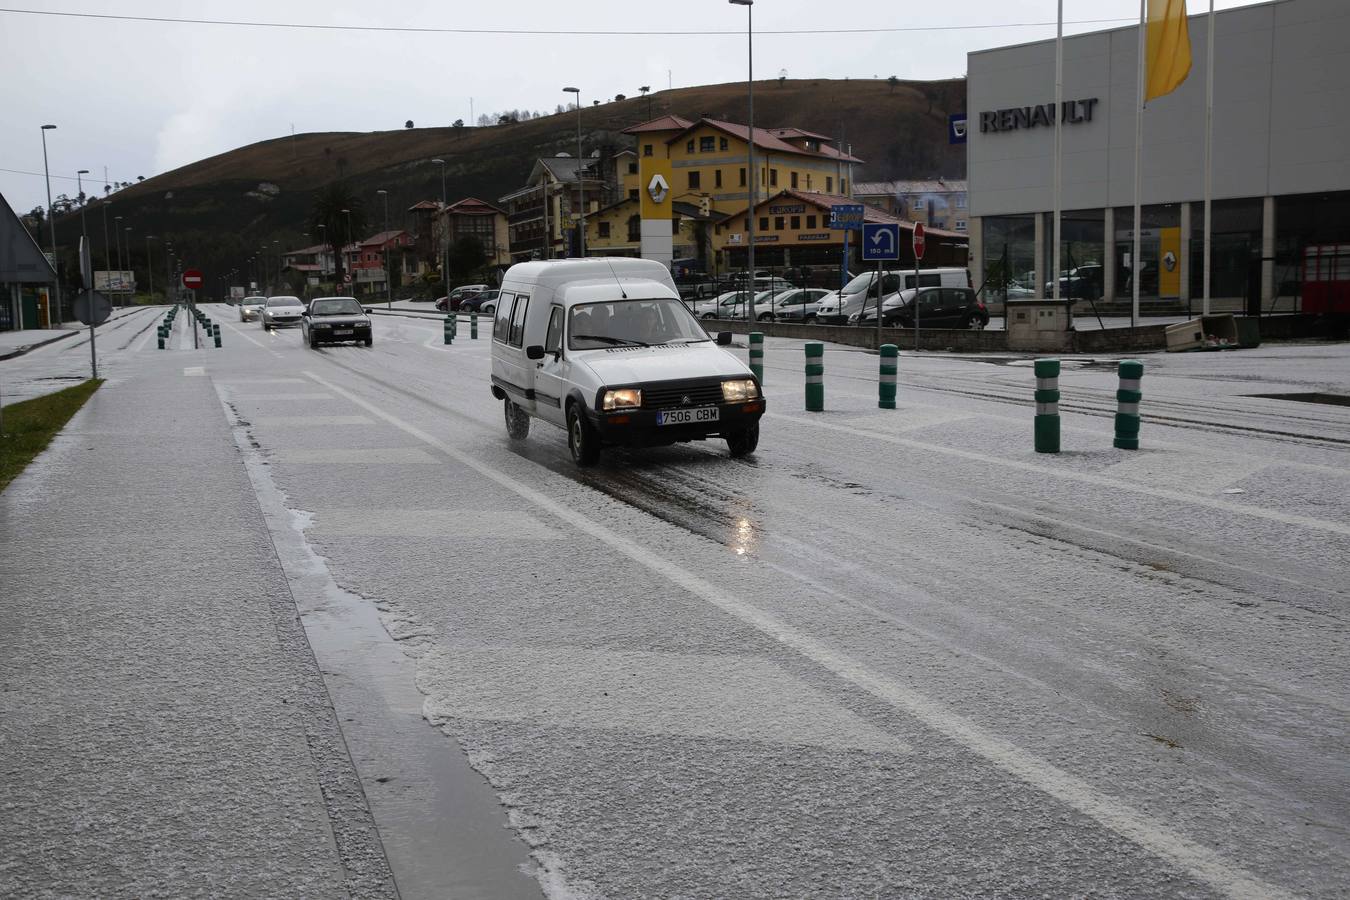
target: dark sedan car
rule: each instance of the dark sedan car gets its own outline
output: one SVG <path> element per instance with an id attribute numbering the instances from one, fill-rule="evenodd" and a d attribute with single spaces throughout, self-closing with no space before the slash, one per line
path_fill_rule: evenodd
<path id="1" fill-rule="evenodd" d="M 496 289 L 490 289 L 463 300 L 458 310 L 464 312 L 486 314 L 495 312 L 496 304 L 500 291 Z"/>
<path id="2" fill-rule="evenodd" d="M 357 300 L 349 297 L 328 297 L 313 299 L 301 318 L 302 338 L 313 349 L 324 343 L 360 342 L 369 347 L 372 343 L 371 320 Z"/>
<path id="3" fill-rule="evenodd" d="M 982 329 L 988 324 L 989 314 L 984 304 L 970 288 L 924 288 L 918 294 L 920 327 L 943 328 L 967 328 Z M 889 326 L 914 327 L 914 300 L 912 296 L 900 305 L 898 296 L 883 304 L 883 324 Z M 856 324 L 876 326 L 876 310 L 874 305 Z"/>

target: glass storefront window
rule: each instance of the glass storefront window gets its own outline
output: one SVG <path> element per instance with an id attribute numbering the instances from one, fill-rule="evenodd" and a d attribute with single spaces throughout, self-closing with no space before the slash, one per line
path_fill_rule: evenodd
<path id="1" fill-rule="evenodd" d="M 1035 296 L 1035 234 L 1034 215 L 1025 216 L 985 217 L 981 223 L 983 238 L 984 296 L 986 300 L 1000 301 Z"/>

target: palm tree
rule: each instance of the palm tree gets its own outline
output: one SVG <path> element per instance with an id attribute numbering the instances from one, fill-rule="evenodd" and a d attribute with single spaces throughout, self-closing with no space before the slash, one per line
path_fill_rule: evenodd
<path id="1" fill-rule="evenodd" d="M 344 272 L 343 247 L 365 231 L 366 223 L 363 205 L 346 181 L 335 181 L 330 183 L 317 194 L 312 205 L 309 220 L 310 234 L 321 233 L 334 256 L 337 282 L 342 283 Z"/>

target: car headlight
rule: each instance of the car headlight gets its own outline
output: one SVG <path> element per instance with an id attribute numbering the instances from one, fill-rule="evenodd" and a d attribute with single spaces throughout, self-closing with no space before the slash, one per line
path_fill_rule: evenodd
<path id="1" fill-rule="evenodd" d="M 642 393 L 640 389 L 627 389 L 607 390 L 604 394 L 602 400 L 602 408 L 606 411 L 628 408 L 637 408 L 641 406 Z"/>
<path id="2" fill-rule="evenodd" d="M 318 329 L 327 329 L 331 328 L 331 323 L 311 323 L 313 328 Z"/>
<path id="3" fill-rule="evenodd" d="M 721 382 L 724 402 L 741 402 L 758 398 L 759 394 L 758 387 L 753 379 L 738 379 Z"/>
<path id="4" fill-rule="evenodd" d="M 859 321 L 860 317 L 860 313 L 853 313 L 848 318 L 849 323 L 855 323 Z"/>

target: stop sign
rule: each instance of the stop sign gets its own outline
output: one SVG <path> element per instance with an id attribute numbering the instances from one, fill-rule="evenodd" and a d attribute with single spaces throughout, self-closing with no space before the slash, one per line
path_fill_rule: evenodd
<path id="1" fill-rule="evenodd" d="M 193 269 L 188 269 L 183 272 L 182 277 L 182 284 L 186 288 L 195 290 L 201 288 L 204 283 L 203 275 L 199 270 Z"/>
<path id="2" fill-rule="evenodd" d="M 913 251 L 916 259 L 922 259 L 925 251 L 925 230 L 922 223 L 915 223 L 913 234 Z"/>

